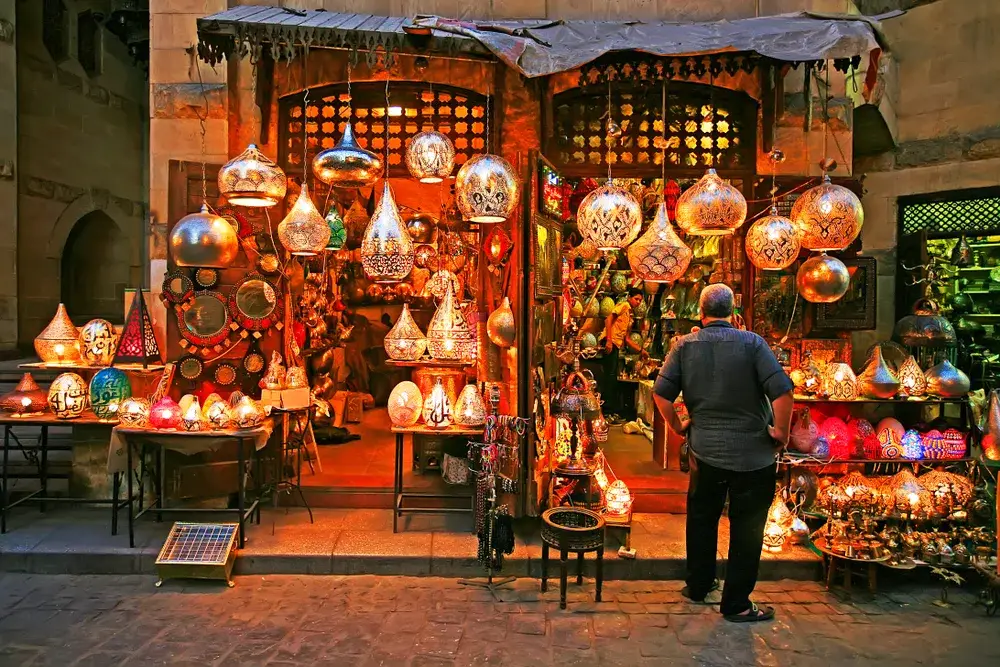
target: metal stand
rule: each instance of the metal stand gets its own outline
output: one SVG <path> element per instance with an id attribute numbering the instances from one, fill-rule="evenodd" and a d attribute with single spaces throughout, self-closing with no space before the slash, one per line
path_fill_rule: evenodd
<path id="1" fill-rule="evenodd" d="M 310 519 L 310 523 L 314 523 L 313 512 L 303 492 L 301 483 L 302 475 L 303 451 L 305 450 L 307 463 L 312 467 L 312 460 L 307 448 L 310 426 L 312 422 L 312 408 L 292 410 L 281 410 L 275 409 L 274 412 L 280 414 L 282 419 L 282 446 L 278 456 L 278 472 L 273 490 L 273 505 L 277 507 L 278 496 L 283 490 L 291 495 L 297 492 L 303 506 L 307 509 Z M 292 475 L 287 475 L 285 464 L 287 453 L 294 448 L 294 471 Z M 302 411 L 306 414 L 304 421 L 300 419 Z"/>

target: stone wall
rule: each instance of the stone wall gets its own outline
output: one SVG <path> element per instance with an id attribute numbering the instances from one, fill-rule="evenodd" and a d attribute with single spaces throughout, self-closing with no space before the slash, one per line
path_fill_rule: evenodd
<path id="1" fill-rule="evenodd" d="M 15 0 L 0 0 L 0 352 L 17 346 L 17 236 L 18 204 L 16 176 L 17 172 L 17 95 L 16 20 Z"/>

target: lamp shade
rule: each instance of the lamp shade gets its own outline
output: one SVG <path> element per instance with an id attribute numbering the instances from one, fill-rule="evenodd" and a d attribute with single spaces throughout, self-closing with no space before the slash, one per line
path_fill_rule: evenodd
<path id="1" fill-rule="evenodd" d="M 850 285 L 850 275 L 846 266 L 841 260 L 824 253 L 807 259 L 799 268 L 796 277 L 796 282 L 799 293 L 805 300 L 814 303 L 832 303 L 837 301 L 845 295 Z"/>
<path id="2" fill-rule="evenodd" d="M 389 357 L 394 360 L 405 361 L 415 361 L 423 355 L 427 347 L 427 339 L 414 320 L 407 304 L 404 304 L 403 309 L 399 317 L 384 339 L 384 348 Z"/>
<path id="3" fill-rule="evenodd" d="M 845 363 L 831 363 L 826 367 L 822 381 L 823 392 L 832 400 L 852 401 L 858 399 L 857 379 L 851 367 Z"/>
<path id="4" fill-rule="evenodd" d="M 0 410 L 18 416 L 43 412 L 47 409 L 47 395 L 37 384 L 30 373 L 25 373 L 14 390 L 0 397 Z"/>
<path id="5" fill-rule="evenodd" d="M 436 131 L 424 131 L 415 135 L 408 144 L 405 156 L 406 165 L 410 173 L 414 178 L 423 183 L 438 183 L 450 176 L 454 165 L 455 149 L 451 140 L 445 135 Z"/>
<path id="6" fill-rule="evenodd" d="M 423 398 L 419 388 L 413 381 L 403 381 L 396 385 L 390 394 L 387 404 L 387 408 L 391 423 L 395 426 L 406 427 L 413 426 L 420 420 L 423 406 Z"/>
<path id="7" fill-rule="evenodd" d="M 95 415 L 101 420 L 117 420 L 122 401 L 131 396 L 132 392 L 128 376 L 121 370 L 112 367 L 99 370 L 91 380 L 89 390 L 91 407 Z"/>
<path id="8" fill-rule="evenodd" d="M 158 363 L 162 361 L 151 318 L 143 294 L 143 289 L 138 289 L 133 299 L 121 334 L 118 338 L 114 358 L 114 364 L 131 363 Z"/>
<path id="9" fill-rule="evenodd" d="M 745 222 L 747 211 L 747 202 L 739 190 L 719 177 L 715 169 L 709 169 L 697 183 L 683 192 L 678 199 L 676 209 L 676 217 L 679 227 L 688 234 L 697 235 L 730 235 Z"/>
<path id="10" fill-rule="evenodd" d="M 233 410 L 233 422 L 236 427 L 242 429 L 254 428 L 260 424 L 264 417 L 264 412 L 258 403 L 248 396 L 243 396 Z"/>
<path id="11" fill-rule="evenodd" d="M 383 189 L 383 194 L 365 231 L 361 246 L 361 263 L 366 276 L 371 280 L 377 282 L 399 282 L 408 276 L 414 265 L 414 244 L 400 216 L 391 188 L 386 179 Z"/>
<path id="12" fill-rule="evenodd" d="M 150 414 L 150 404 L 148 400 L 137 397 L 130 397 L 125 399 L 120 403 L 118 413 L 119 424 L 124 427 L 141 428 L 148 426 Z"/>
<path id="13" fill-rule="evenodd" d="M 320 214 L 308 193 L 307 184 L 303 183 L 295 203 L 278 226 L 278 236 L 283 247 L 291 254 L 297 256 L 315 256 L 325 249 L 330 238 L 331 231 L 329 226 Z"/>
<path id="14" fill-rule="evenodd" d="M 914 357 L 911 354 L 899 367 L 896 374 L 900 382 L 900 391 L 908 396 L 920 397 L 925 395 L 927 390 L 927 383 L 924 372 L 919 366 Z"/>
<path id="15" fill-rule="evenodd" d="M 615 516 L 626 516 L 632 507 L 633 499 L 631 493 L 627 486 L 623 481 L 619 479 L 612 483 L 608 487 L 605 495 L 606 501 L 605 505 L 607 514 Z"/>
<path id="16" fill-rule="evenodd" d="M 251 143 L 244 152 L 224 165 L 218 173 L 218 181 L 219 193 L 226 198 L 229 203 L 235 206 L 256 207 L 271 207 L 280 202 L 286 194 L 286 176 L 283 170 Z"/>
<path id="17" fill-rule="evenodd" d="M 326 250 L 339 250 L 345 245 L 347 234 L 344 221 L 335 205 L 332 205 L 326 216 L 326 221 L 330 232 L 330 236 L 326 246 Z"/>
<path id="18" fill-rule="evenodd" d="M 791 220 L 783 216 L 778 215 L 776 207 L 772 207 L 769 215 L 754 222 L 748 230 L 745 239 L 745 248 L 748 258 L 755 267 L 762 270 L 781 270 L 790 266 L 798 258 L 800 247 L 797 231 Z"/>
<path id="19" fill-rule="evenodd" d="M 149 424 L 152 428 L 160 430 L 172 430 L 177 428 L 180 424 L 182 415 L 180 406 L 172 399 L 167 395 L 154 404 L 150 409 L 149 420 Z"/>
<path id="20" fill-rule="evenodd" d="M 687 270 L 693 255 L 692 251 L 678 236 L 670 222 L 665 202 L 660 202 L 653 221 L 645 232 L 633 243 L 628 247 L 627 254 L 630 268 L 636 277 L 648 282 L 658 283 L 673 282 L 682 277 Z M 625 292 L 625 275 L 617 272 L 612 279 L 612 288 L 618 293 Z"/>
<path id="21" fill-rule="evenodd" d="M 477 341 L 466 320 L 456 304 L 453 290 L 450 284 L 446 289 L 444 297 L 431 320 L 427 334 L 429 351 L 433 358 L 441 360 L 470 361 L 475 358 L 476 345 Z"/>
<path id="22" fill-rule="evenodd" d="M 480 154 L 469 159 L 458 171 L 455 184 L 455 197 L 458 208 L 464 219 L 480 223 L 495 223 L 502 222 L 511 216 L 520 196 L 520 185 L 517 176 L 509 162 L 500 156 L 489 154 Z"/>
<path id="23" fill-rule="evenodd" d="M 108 321 L 101 319 L 95 319 L 88 322 L 80 331 L 79 339 L 81 358 L 85 363 L 97 366 L 105 366 L 111 363 L 115 353 L 118 336 L 113 325 Z"/>
<path id="24" fill-rule="evenodd" d="M 181 267 L 224 268 L 229 267 L 238 254 L 240 246 L 236 229 L 225 219 L 211 212 L 206 204 L 203 204 L 200 211 L 181 218 L 171 231 L 169 238 L 170 251 L 176 265 Z"/>
<path id="25" fill-rule="evenodd" d="M 69 419 L 81 416 L 86 409 L 88 401 L 88 387 L 82 377 L 74 373 L 63 373 L 55 378 L 50 386 L 47 399 L 50 408 L 56 417 L 60 419 Z"/>
<path id="26" fill-rule="evenodd" d="M 632 195 L 608 182 L 589 193 L 582 201 L 577 212 L 577 222 L 579 229 L 585 240 L 589 240 L 600 250 L 614 250 L 626 247 L 636 239 L 641 228 L 642 213 L 640 204 Z"/>
<path id="27" fill-rule="evenodd" d="M 482 426 L 486 420 L 486 407 L 481 394 L 475 384 L 467 384 L 462 390 L 458 397 L 453 410 L 454 422 L 459 425 L 468 426 Z"/>
<path id="28" fill-rule="evenodd" d="M 312 165 L 314 175 L 322 182 L 338 188 L 357 188 L 370 186 L 382 176 L 384 166 L 381 157 L 363 148 L 357 143 L 353 133 L 352 124 L 349 119 L 341 138 L 334 147 L 320 152 L 314 157 Z"/>
<path id="29" fill-rule="evenodd" d="M 860 201 L 854 193 L 845 187 L 832 184 L 828 174 L 824 176 L 821 184 L 804 192 L 796 201 L 791 212 L 791 218 L 799 232 L 802 247 L 814 251 L 832 251 L 845 249 L 859 236 L 864 220 L 864 212 Z"/>
<path id="30" fill-rule="evenodd" d="M 68 364 L 80 361 L 79 332 L 68 316 L 64 304 L 60 303 L 53 318 L 43 331 L 34 340 L 34 348 L 39 357 L 43 362 L 53 364 Z"/>
<path id="31" fill-rule="evenodd" d="M 424 400 L 422 415 L 426 426 L 435 429 L 443 429 L 451 426 L 452 416 L 452 405 L 440 379 L 438 379 L 429 394 Z"/>

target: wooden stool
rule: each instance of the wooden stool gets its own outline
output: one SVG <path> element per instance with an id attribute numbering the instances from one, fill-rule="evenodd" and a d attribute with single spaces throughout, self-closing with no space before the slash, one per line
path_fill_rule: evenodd
<path id="1" fill-rule="evenodd" d="M 602 602 L 603 560 L 605 540 L 605 520 L 597 513 L 587 509 L 567 507 L 548 509 L 542 516 L 543 523 L 541 528 L 542 550 L 541 592 L 547 591 L 547 583 L 549 552 L 550 547 L 558 549 L 560 554 L 560 609 L 566 609 L 568 554 L 572 552 L 578 554 L 577 571 L 577 584 L 583 584 L 583 575 L 584 553 L 595 550 L 597 559 L 596 570 L 596 602 Z"/>

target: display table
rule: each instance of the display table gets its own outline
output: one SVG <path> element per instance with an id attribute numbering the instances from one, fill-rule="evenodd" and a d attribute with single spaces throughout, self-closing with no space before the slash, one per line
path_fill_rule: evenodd
<path id="1" fill-rule="evenodd" d="M 247 443 L 252 444 L 256 469 L 260 469 L 258 452 L 265 447 L 272 432 L 272 425 L 266 421 L 262 426 L 251 429 L 224 431 L 162 431 L 140 428 L 115 427 L 112 432 L 108 463 L 108 472 L 115 473 L 133 471 L 136 462 L 132 452 L 138 451 L 140 489 L 138 514 L 136 513 L 133 497 L 133 474 L 126 474 L 128 499 L 127 503 L 130 547 L 134 547 L 134 521 L 149 511 L 155 511 L 157 521 L 161 521 L 163 513 L 237 513 L 239 525 L 239 547 L 243 548 L 245 541 L 245 522 L 259 510 L 259 481 L 255 481 L 255 495 L 248 508 L 246 494 L 247 462 Z M 238 465 L 237 509 L 165 507 L 165 478 L 164 453 L 167 449 L 188 455 L 215 450 L 229 443 L 235 443 L 237 447 Z M 151 477 L 155 492 L 155 498 L 148 508 L 143 508 L 142 481 L 145 475 L 145 454 L 148 448 L 155 450 L 156 474 Z"/>
<path id="2" fill-rule="evenodd" d="M 398 518 L 405 513 L 435 514 L 474 513 L 474 505 L 471 497 L 451 494 L 406 492 L 403 487 L 403 462 L 404 440 L 410 440 L 411 446 L 415 438 L 430 436 L 440 437 L 455 436 L 482 436 L 484 431 L 482 426 L 473 427 L 453 426 L 443 429 L 432 429 L 422 425 L 410 427 L 401 427 L 393 426 L 391 430 L 395 435 L 394 484 L 393 533 L 398 532 Z M 441 500 L 452 499 L 469 499 L 468 507 L 448 507 L 404 506 L 407 499 Z"/>
<path id="3" fill-rule="evenodd" d="M 4 447 L 2 463 L 2 485 L 0 485 L 0 533 L 5 533 L 7 516 L 9 510 L 23 503 L 36 502 L 40 504 L 41 513 L 46 511 L 46 502 L 71 502 L 89 504 L 112 504 L 112 535 L 117 535 L 117 520 L 118 510 L 128 501 L 119 501 L 120 491 L 121 471 L 112 472 L 112 499 L 95 499 L 64 497 L 53 497 L 48 494 L 48 430 L 50 426 L 102 425 L 112 429 L 115 424 L 100 420 L 91 412 L 70 420 L 56 418 L 54 414 L 46 412 L 22 417 L 16 417 L 5 414 L 0 416 L 0 423 L 4 428 Z M 9 477 L 9 453 L 12 438 L 27 461 L 36 467 L 40 482 L 40 488 L 13 502 L 9 501 L 8 481 Z M 38 446 L 26 446 L 12 432 L 12 428 L 19 427 L 37 427 L 41 430 Z"/>
<path id="4" fill-rule="evenodd" d="M 653 395 L 654 382 L 651 380 L 639 380 L 636 395 L 637 416 L 647 424 L 653 425 L 656 411 Z"/>

